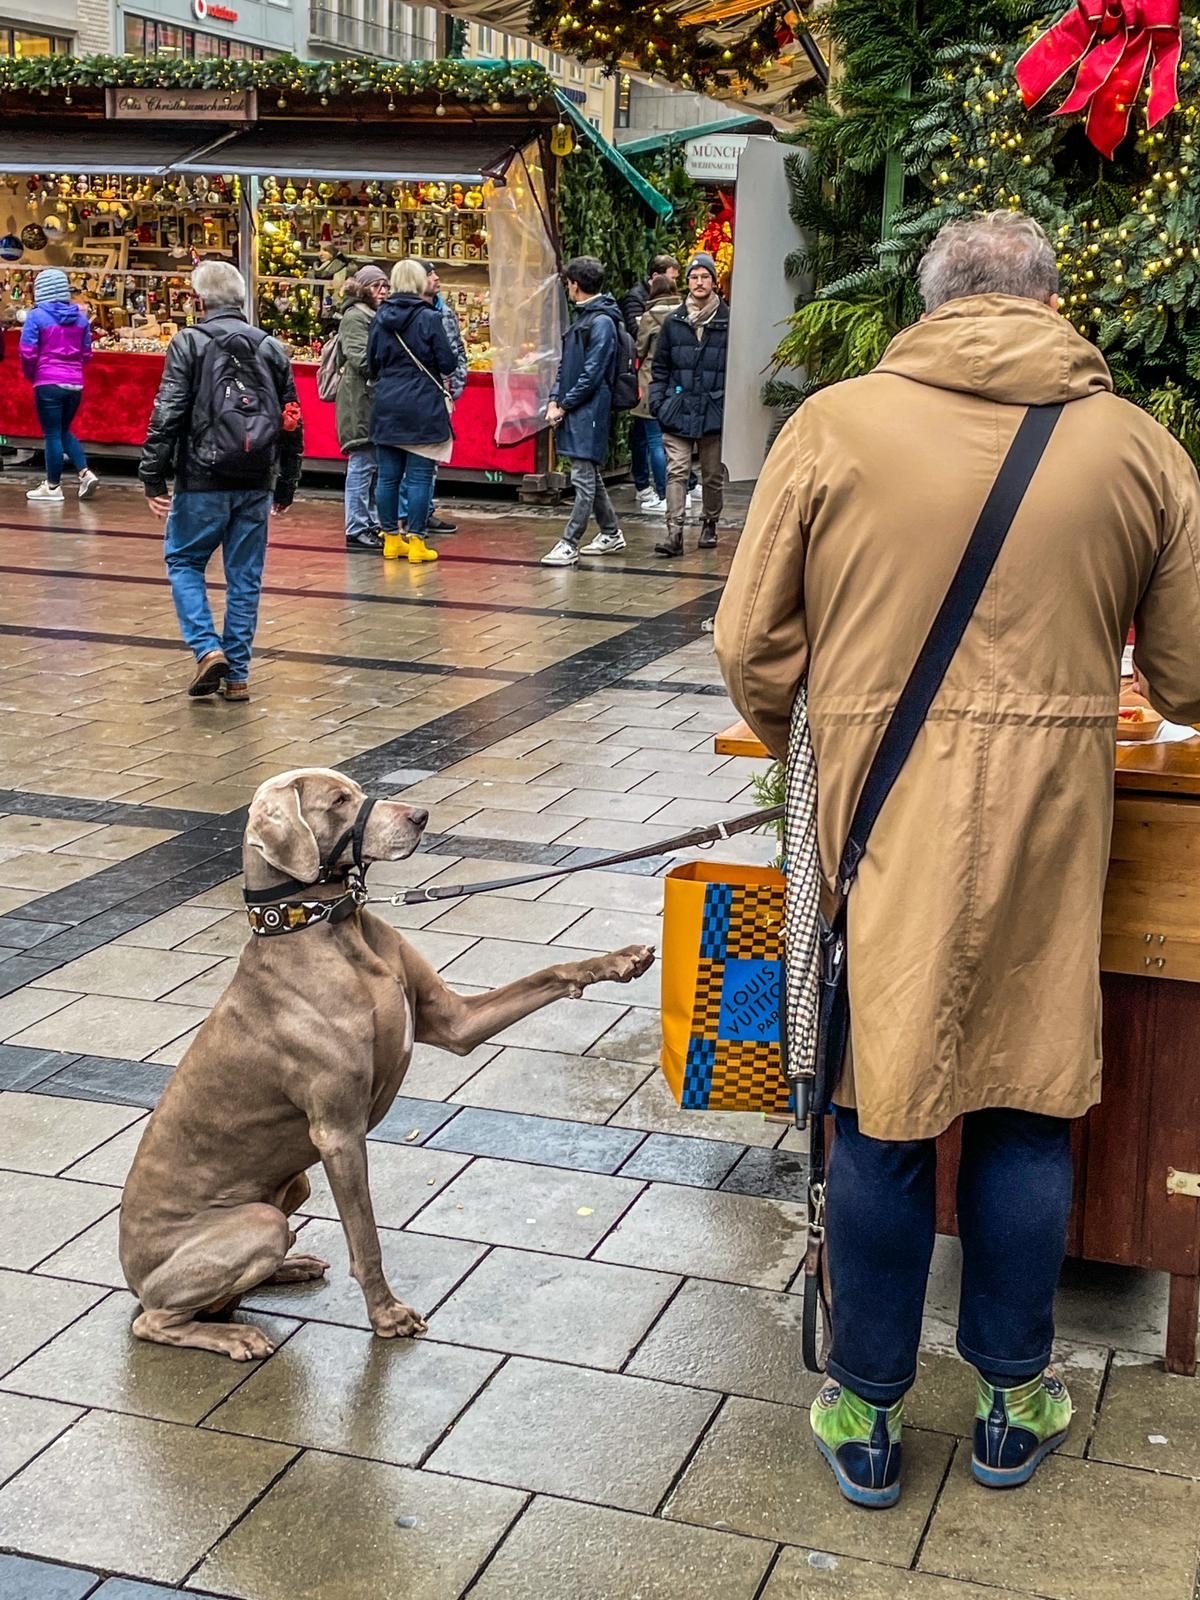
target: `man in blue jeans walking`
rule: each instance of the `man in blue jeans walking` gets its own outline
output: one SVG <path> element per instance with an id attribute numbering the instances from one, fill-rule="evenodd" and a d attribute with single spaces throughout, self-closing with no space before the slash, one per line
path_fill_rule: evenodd
<path id="1" fill-rule="evenodd" d="M 204 312 L 198 322 L 172 339 L 138 471 L 154 515 L 166 518 L 165 558 L 181 632 L 197 663 L 187 694 L 195 699 L 220 694 L 229 701 L 248 701 L 251 650 L 257 621 L 270 513 L 283 514 L 292 503 L 303 457 L 303 433 L 291 364 L 281 344 L 249 324 L 244 310 L 246 291 L 244 277 L 227 261 L 208 260 L 196 267 L 191 284 Z M 217 633 L 204 580 L 208 561 L 221 548 L 227 595 L 222 631 Z"/>

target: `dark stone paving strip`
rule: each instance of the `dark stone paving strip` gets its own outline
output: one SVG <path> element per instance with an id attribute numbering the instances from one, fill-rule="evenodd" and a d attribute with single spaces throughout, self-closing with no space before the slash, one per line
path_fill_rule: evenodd
<path id="1" fill-rule="evenodd" d="M 656 681 L 641 679 L 629 679 L 620 684 L 622 689 L 675 695 L 679 694 L 723 697 L 727 695 L 727 691 L 723 684 L 695 683 L 680 681 Z"/>
<path id="2" fill-rule="evenodd" d="M 492 682 L 516 682 L 528 677 L 527 673 L 502 668 L 458 667 L 445 664 L 387 658 L 341 655 L 255 645 L 255 658 L 408 674 L 455 677 Z M 0 624 L 0 636 L 7 636 L 92 642 L 181 653 L 184 648 L 179 639 L 142 635 L 133 638 L 123 634 L 91 630 Z"/>
<path id="3" fill-rule="evenodd" d="M 486 750 L 511 733 L 517 733 L 692 642 L 716 606 L 718 596 L 710 593 L 654 618 L 634 622 L 623 634 L 586 648 L 567 660 L 513 683 L 345 762 L 342 769 L 366 788 L 378 790 L 397 769 L 435 773 Z M 70 887 L 44 895 L 19 908 L 21 921 L 65 924 L 65 931 L 0 958 L 0 998 L 239 873 L 244 806 L 204 822 Z M 512 844 L 442 834 L 426 845 L 439 854 L 478 854 L 482 859 L 519 860 L 544 865 L 588 865 L 604 853 L 543 846 L 526 847 L 514 857 Z M 648 858 L 644 871 L 660 870 L 661 858 Z"/>
<path id="4" fill-rule="evenodd" d="M 330 600 L 440 610 L 523 616 L 633 625 L 636 620 L 618 614 L 578 611 L 556 607 L 538 607 L 492 602 L 425 598 L 354 591 L 342 591 L 287 587 L 267 583 L 261 593 L 289 598 Z M 148 575 L 14 565 L 0 565 L 0 573 L 164 588 L 169 586 L 167 578 Z M 677 577 L 688 576 L 715 584 L 724 581 L 719 574 L 672 574 Z M 225 584 L 210 578 L 206 583 L 210 591 L 224 590 Z"/>
<path id="5" fill-rule="evenodd" d="M 695 572 L 662 565 L 647 567 L 637 567 L 610 559 L 590 560 L 584 556 L 578 570 L 605 572 L 620 576 L 681 578 L 694 581 L 721 582 L 724 575 L 713 571 Z M 483 554 L 470 555 L 457 552 L 437 540 L 440 558 L 452 564 L 472 564 L 511 567 L 535 570 L 540 569 L 540 559 Z M 161 533 L 111 528 L 76 528 L 68 530 L 83 536 L 162 542 Z M 338 545 L 279 540 L 273 537 L 271 543 L 275 549 L 328 555 L 338 553 Z M 27 524 L 0 521 L 0 529 L 30 532 Z M 522 614 L 522 608 L 505 606 L 497 608 Z M 547 547 L 554 542 L 555 535 L 548 530 Z M 561 613 L 565 615 L 584 615 L 579 613 Z"/>
<path id="6" fill-rule="evenodd" d="M 151 805 L 138 805 L 115 800 L 91 800 L 0 788 L 0 812 L 84 822 L 174 830 L 180 832 L 211 824 L 212 813 Z"/>

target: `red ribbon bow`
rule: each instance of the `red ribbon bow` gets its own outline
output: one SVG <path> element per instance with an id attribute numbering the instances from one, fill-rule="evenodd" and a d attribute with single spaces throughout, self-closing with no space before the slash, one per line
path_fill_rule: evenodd
<path id="1" fill-rule="evenodd" d="M 1132 110 L 1149 67 L 1150 79 L 1147 125 L 1152 130 L 1177 105 L 1177 70 L 1181 53 L 1180 0 L 1077 0 L 1072 10 L 1031 46 L 1017 63 L 1016 74 L 1027 107 L 1032 107 L 1078 63 L 1074 89 L 1054 115 L 1067 115 L 1087 110 L 1086 132 L 1094 146 L 1110 159 L 1127 133 Z"/>

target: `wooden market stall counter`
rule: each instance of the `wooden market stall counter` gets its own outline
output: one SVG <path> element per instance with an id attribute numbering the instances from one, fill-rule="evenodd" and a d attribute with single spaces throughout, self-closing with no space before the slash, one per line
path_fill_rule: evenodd
<path id="1" fill-rule="evenodd" d="M 73 429 L 85 446 L 130 451 L 142 446 L 165 362 L 164 354 L 115 350 L 98 350 L 86 370 L 83 400 Z M 454 414 L 455 449 L 447 470 L 490 475 L 501 473 L 516 478 L 537 470 L 537 438 L 503 446 L 495 444 L 496 416 L 491 372 L 472 371 Z M 305 462 L 313 467 L 343 465 L 345 459 L 338 445 L 334 405 L 320 399 L 316 390 L 316 362 L 292 362 L 305 429 Z M 19 376 L 19 329 L 9 329 L 4 335 L 4 383 L 0 385 L 0 440 L 37 446 L 41 439 L 31 387 Z"/>
<path id="2" fill-rule="evenodd" d="M 1200 742 L 1199 738 L 1184 743 L 1117 745 L 1115 818 L 1103 919 L 1104 1073 L 1102 1102 L 1076 1127 L 1076 1192 L 1067 1250 L 1078 1258 L 1163 1271 L 1171 1275 L 1165 1359 L 1167 1371 L 1192 1376 L 1197 1368 L 1197 1328 L 1200 1317 Z M 942 1137 L 939 1154 L 939 1230 L 955 1232 L 954 1183 L 959 1144 L 957 1127 Z M 715 737 L 715 753 L 760 758 L 768 753 L 744 722 Z"/>

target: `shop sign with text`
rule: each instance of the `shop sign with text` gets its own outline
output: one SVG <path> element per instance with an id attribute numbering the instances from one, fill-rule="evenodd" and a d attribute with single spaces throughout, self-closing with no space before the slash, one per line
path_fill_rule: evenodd
<path id="1" fill-rule="evenodd" d="M 106 91 L 106 117 L 117 120 L 130 119 L 165 121 L 254 122 L 257 117 L 257 95 L 255 90 L 157 89 L 108 87 Z"/>
<path id="2" fill-rule="evenodd" d="M 739 156 L 746 147 L 749 135 L 744 133 L 732 133 L 725 135 L 712 135 L 687 141 L 685 148 L 685 171 L 688 177 L 697 182 L 732 182 L 736 180 Z"/>

